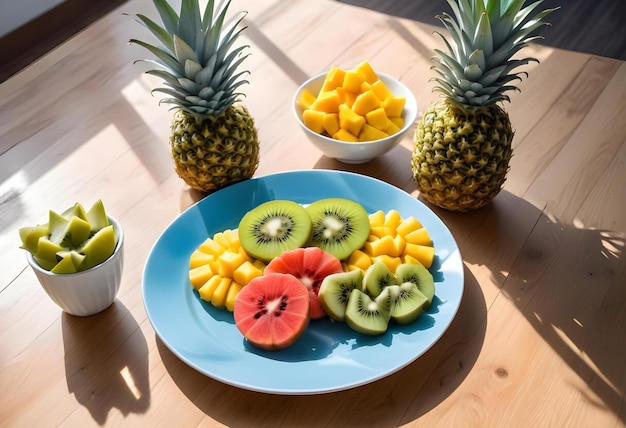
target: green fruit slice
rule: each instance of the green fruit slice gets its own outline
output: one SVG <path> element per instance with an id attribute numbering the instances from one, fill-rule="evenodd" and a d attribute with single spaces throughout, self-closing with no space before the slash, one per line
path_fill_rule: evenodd
<path id="1" fill-rule="evenodd" d="M 103 202 L 99 198 L 92 206 L 86 214 L 87 221 L 91 224 L 91 228 L 92 232 L 96 232 L 110 224 L 105 210 Z"/>
<path id="2" fill-rule="evenodd" d="M 59 274 L 64 274 L 75 273 L 79 271 L 79 267 L 85 259 L 84 255 L 73 250 L 71 251 L 66 251 L 60 252 L 56 255 L 61 259 L 51 270 L 51 272 Z"/>
<path id="3" fill-rule="evenodd" d="M 38 241 L 37 250 L 34 256 L 38 259 L 44 260 L 48 262 L 56 264 L 58 261 L 57 257 L 57 253 L 62 251 L 65 249 L 57 243 L 52 242 L 47 236 L 41 236 Z"/>
<path id="4" fill-rule="evenodd" d="M 428 302 L 424 309 L 429 309 L 435 294 L 434 278 L 427 268 L 420 264 L 405 263 L 398 266 L 396 269 L 395 275 L 399 283 L 403 283 L 407 282 L 414 283 L 422 294 L 428 299 Z"/>
<path id="5" fill-rule="evenodd" d="M 319 247 L 341 260 L 346 259 L 354 251 L 362 246 L 368 238 L 370 231 L 370 224 L 368 214 L 362 205 L 349 199 L 339 198 L 327 198 L 311 203 L 306 209 L 310 216 L 312 223 L 312 231 L 309 245 Z"/>
<path id="6" fill-rule="evenodd" d="M 310 294 L 306 286 L 291 274 L 272 273 L 255 278 L 238 293 L 235 299 L 233 314 L 236 326 L 249 343 L 260 348 L 268 350 L 276 350 L 285 348 L 292 345 L 304 332 L 309 324 Z"/>
<path id="7" fill-rule="evenodd" d="M 113 225 L 109 225 L 101 229 L 97 232 L 89 239 L 85 243 L 78 251 L 86 257 L 79 267 L 79 270 L 87 270 L 107 260 L 114 252 L 116 244 L 116 239 Z"/>
<path id="8" fill-rule="evenodd" d="M 367 269 L 364 275 L 363 284 L 363 288 L 370 296 L 375 297 L 379 295 L 386 286 L 398 283 L 394 274 L 383 262 L 376 262 Z"/>
<path id="9" fill-rule="evenodd" d="M 416 284 L 410 282 L 406 282 L 399 285 L 392 285 L 388 287 L 393 300 L 391 316 L 398 324 L 409 324 L 416 320 L 423 312 L 425 307 L 429 306 L 428 298 L 420 292 Z"/>
<path id="10" fill-rule="evenodd" d="M 385 288 L 374 300 L 366 293 L 358 289 L 354 289 L 351 291 L 345 315 L 345 322 L 353 329 L 364 334 L 373 336 L 383 334 L 387 331 L 392 309 L 392 297 L 388 288 Z"/>
<path id="11" fill-rule="evenodd" d="M 49 233 L 48 224 L 44 225 L 41 225 L 29 227 L 24 227 L 19 229 L 19 233 L 22 243 L 21 248 L 25 249 L 31 253 L 36 255 L 39 239 L 39 238 L 44 237 L 48 237 Z"/>
<path id="12" fill-rule="evenodd" d="M 262 204 L 251 210 L 244 215 L 239 224 L 238 233 L 241 244 L 248 254 L 256 258 L 267 262 L 287 251 L 302 247 L 308 241 L 311 231 L 311 220 L 305 209 L 298 203 L 286 200 L 273 200 Z"/>
<path id="13" fill-rule="evenodd" d="M 318 295 L 318 300 L 320 305 L 326 314 L 331 318 L 337 321 L 344 321 L 349 298 L 353 289 L 361 289 L 363 280 L 363 272 L 360 268 L 347 272 L 337 273 L 326 276 L 321 284 Z"/>

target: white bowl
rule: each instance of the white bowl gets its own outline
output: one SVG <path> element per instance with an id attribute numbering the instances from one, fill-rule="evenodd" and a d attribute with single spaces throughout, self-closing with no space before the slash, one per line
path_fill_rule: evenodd
<path id="1" fill-rule="evenodd" d="M 88 316 L 101 312 L 112 304 L 119 290 L 123 266 L 123 252 L 124 234 L 120 223 L 115 219 L 109 216 L 109 221 L 113 225 L 117 241 L 114 253 L 104 262 L 88 270 L 69 274 L 59 274 L 53 273 L 40 267 L 30 252 L 26 252 L 28 262 L 42 286 L 51 299 L 64 311 L 69 314 L 79 316 Z"/>
<path id="2" fill-rule="evenodd" d="M 393 148 L 399 143 L 406 132 L 414 126 L 418 111 L 417 101 L 413 93 L 400 81 L 384 73 L 377 73 L 380 79 L 394 95 L 404 97 L 406 101 L 403 111 L 404 126 L 395 134 L 383 139 L 365 142 L 346 142 L 334 139 L 317 133 L 308 128 L 302 121 L 303 109 L 298 105 L 297 101 L 302 91 L 307 88 L 312 94 L 317 94 L 322 86 L 327 73 L 327 71 L 309 79 L 300 86 L 293 97 L 292 106 L 293 112 L 297 121 L 311 142 L 327 156 L 345 163 L 355 164 L 367 162 L 385 153 Z"/>

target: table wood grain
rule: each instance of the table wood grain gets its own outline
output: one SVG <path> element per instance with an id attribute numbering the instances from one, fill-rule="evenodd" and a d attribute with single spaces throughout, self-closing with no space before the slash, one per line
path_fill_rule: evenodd
<path id="1" fill-rule="evenodd" d="M 453 233 L 464 260 L 465 290 L 459 312 L 444 336 L 417 361 L 380 381 L 346 391 L 310 396 L 285 396 L 251 392 L 226 385 L 198 373 L 173 355 L 154 333 L 143 306 L 141 280 L 145 261 L 157 237 L 182 211 L 205 196 L 189 189 L 174 173 L 167 144 L 171 114 L 149 91 L 159 82 L 144 74 L 146 65 L 132 63 L 147 54 L 127 41 L 149 36 L 128 14 L 143 13 L 156 17 L 149 0 L 134 0 L 122 5 L 0 86 L 0 236 L 3 252 L 0 263 L 0 427 L 79 426 L 391 427 L 400 426 L 471 427 L 626 427 L 626 261 L 626 66 L 623 61 L 534 45 L 526 52 L 542 61 L 525 68 L 530 74 L 506 106 L 516 130 L 511 168 L 504 189 L 489 206 L 470 213 L 452 213 L 431 207 Z M 434 27 L 326 0 L 234 0 L 231 8 L 249 10 L 243 42 L 250 44 L 251 57 L 246 61 L 251 73 L 244 101 L 255 118 L 261 141 L 261 160 L 257 176 L 288 170 L 325 169 L 352 171 L 385 180 L 421 200 L 410 173 L 411 134 L 389 153 L 363 165 L 346 165 L 325 157 L 307 142 L 292 116 L 290 102 L 299 83 L 333 65 L 349 68 L 366 59 L 378 70 L 399 77 L 416 95 L 421 113 L 433 99 L 429 58 L 441 44 Z M 64 314 L 43 292 L 19 245 L 18 227 L 44 222 L 49 209 L 62 209 L 78 201 L 87 205 L 102 197 L 109 212 L 123 223 L 126 237 L 125 266 L 121 289 L 112 307 L 97 315 L 82 319 Z"/>

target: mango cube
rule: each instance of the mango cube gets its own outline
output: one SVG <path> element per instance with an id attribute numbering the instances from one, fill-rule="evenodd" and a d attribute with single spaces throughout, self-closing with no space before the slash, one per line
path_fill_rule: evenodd
<path id="1" fill-rule="evenodd" d="M 366 80 L 363 74 L 355 70 L 347 70 L 345 73 L 343 83 L 342 85 L 344 89 L 354 92 L 359 92 L 361 84 Z"/>
<path id="2" fill-rule="evenodd" d="M 368 124 L 381 131 L 385 131 L 388 126 L 388 121 L 389 119 L 383 107 L 378 107 L 366 113 L 365 117 Z"/>
<path id="3" fill-rule="evenodd" d="M 330 91 L 321 93 L 313 103 L 310 107 L 310 109 L 324 112 L 325 113 L 334 113 L 338 112 L 338 108 L 340 103 L 340 98 L 336 90 L 332 90 Z"/>
<path id="4" fill-rule="evenodd" d="M 309 109 L 306 110 L 304 110 L 302 118 L 304 123 L 306 127 L 310 129 L 314 132 L 321 134 L 324 130 L 324 126 L 323 124 L 325 112 Z"/>
<path id="5" fill-rule="evenodd" d="M 339 106 L 339 119 L 341 128 L 346 130 L 357 137 L 360 132 L 362 127 L 365 123 L 365 118 L 362 116 L 356 113 L 346 105 L 344 104 Z"/>
<path id="6" fill-rule="evenodd" d="M 340 127 L 339 121 L 339 117 L 337 113 L 326 113 L 323 119 L 323 126 L 327 134 L 331 136 L 339 131 Z"/>
<path id="7" fill-rule="evenodd" d="M 384 109 L 389 117 L 395 117 L 401 116 L 406 100 L 404 97 L 396 96 L 392 96 L 385 99 L 381 104 Z"/>
<path id="8" fill-rule="evenodd" d="M 357 96 L 352 106 L 352 110 L 357 114 L 363 116 L 369 112 L 379 107 L 380 105 L 380 101 L 372 90 L 367 91 L 362 93 Z"/>
<path id="9" fill-rule="evenodd" d="M 307 89 L 305 88 L 300 94 L 297 99 L 297 105 L 303 109 L 304 110 L 310 108 L 311 105 L 315 102 L 316 98 L 316 96 Z"/>
<path id="10" fill-rule="evenodd" d="M 358 142 L 358 138 L 351 133 L 347 130 L 343 128 L 340 128 L 336 133 L 332 135 L 332 138 L 342 141 L 347 142 Z"/>
<path id="11" fill-rule="evenodd" d="M 372 66 L 366 61 L 365 61 L 356 66 L 356 70 L 361 73 L 364 77 L 365 81 L 371 84 L 375 82 L 380 79 L 379 78 L 377 74 L 374 70 Z"/>
<path id="12" fill-rule="evenodd" d="M 384 100 L 393 96 L 392 92 L 391 92 L 385 84 L 380 80 L 378 80 L 371 84 L 371 88 L 377 96 L 378 97 L 380 101 L 385 101 Z"/>
<path id="13" fill-rule="evenodd" d="M 359 141 L 372 141 L 381 139 L 386 138 L 390 135 L 366 123 L 363 126 L 359 135 Z"/>

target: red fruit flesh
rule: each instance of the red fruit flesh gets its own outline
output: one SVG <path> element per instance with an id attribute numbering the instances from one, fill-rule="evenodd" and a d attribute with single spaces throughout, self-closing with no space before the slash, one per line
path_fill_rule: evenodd
<path id="1" fill-rule="evenodd" d="M 254 279 L 240 291 L 235 300 L 233 313 L 236 326 L 247 340 L 252 344 L 260 348 L 268 350 L 276 350 L 285 348 L 293 344 L 305 331 L 309 322 L 310 299 L 308 290 L 299 280 L 291 275 L 274 273 L 264 275 Z"/>
<path id="2" fill-rule="evenodd" d="M 306 247 L 284 252 L 279 256 L 270 261 L 264 270 L 265 274 L 274 273 L 281 273 L 290 274 L 296 277 L 306 286 L 309 291 L 310 295 L 311 308 L 310 315 L 312 319 L 322 318 L 326 315 L 319 303 L 318 296 L 319 289 L 324 278 L 331 274 L 343 272 L 343 268 L 339 259 L 318 247 Z"/>

